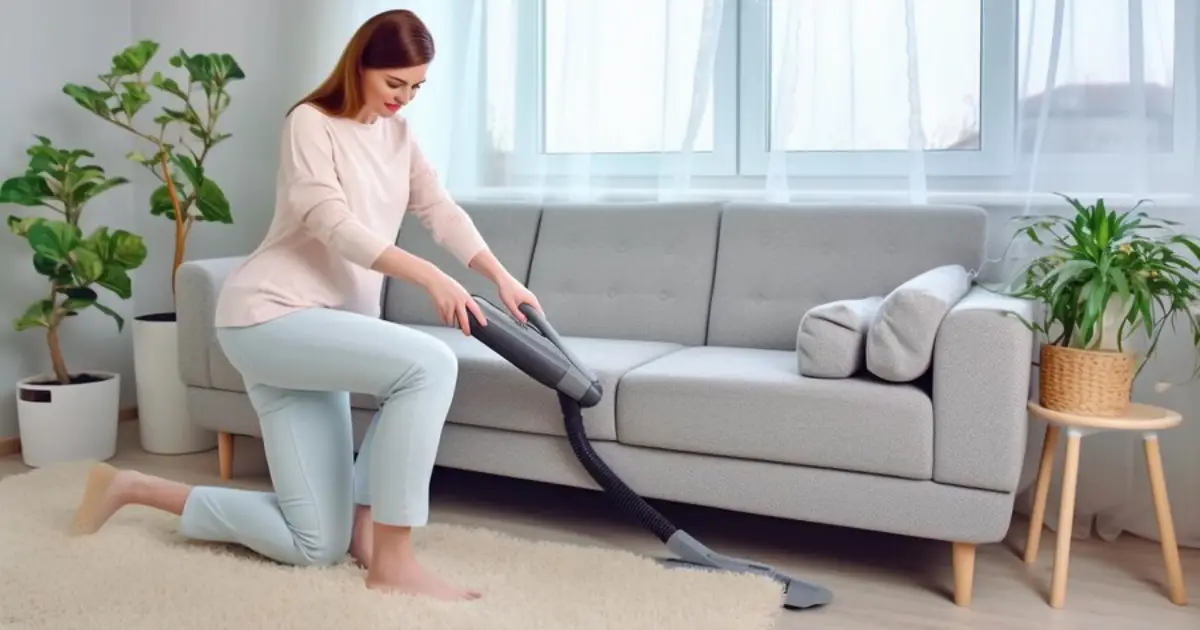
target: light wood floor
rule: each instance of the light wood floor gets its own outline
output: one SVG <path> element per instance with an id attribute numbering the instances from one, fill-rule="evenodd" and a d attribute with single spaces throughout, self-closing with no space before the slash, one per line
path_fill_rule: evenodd
<path id="1" fill-rule="evenodd" d="M 1076 541 L 1072 546 L 1071 574 L 1065 610 L 1053 610 L 1046 604 L 1054 547 L 1052 534 L 1044 534 L 1040 560 L 1034 568 L 1023 565 L 1018 551 L 1024 542 L 1025 521 L 1014 522 L 1008 542 L 979 548 L 972 607 L 960 609 L 951 602 L 952 572 L 949 544 L 748 516 L 672 504 L 658 504 L 667 516 L 717 551 L 764 561 L 831 588 L 836 598 L 826 610 L 784 613 L 778 630 L 889 628 L 903 630 L 1015 629 L 1160 630 L 1200 630 L 1200 550 L 1183 549 L 1183 567 L 1191 599 L 1186 608 L 1168 602 L 1163 589 L 1163 565 L 1158 544 L 1126 536 L 1112 544 L 1096 540 Z M 653 555 L 664 553 L 656 540 L 616 514 L 601 494 L 440 469 L 434 483 L 433 518 L 437 521 L 487 527 L 531 538 L 618 547 Z M 135 423 L 123 423 L 121 448 L 113 463 L 194 483 L 220 484 L 215 452 L 169 457 L 147 455 L 137 447 Z M 235 486 L 263 488 L 268 484 L 258 442 L 239 439 Z M 18 456 L 0 458 L 0 477 L 27 471 Z"/>

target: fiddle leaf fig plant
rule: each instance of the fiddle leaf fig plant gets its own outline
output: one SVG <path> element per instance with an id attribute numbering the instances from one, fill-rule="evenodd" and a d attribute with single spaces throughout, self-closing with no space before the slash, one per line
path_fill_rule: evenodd
<path id="1" fill-rule="evenodd" d="M 1040 334 L 1051 344 L 1086 350 L 1110 349 L 1123 352 L 1132 334 L 1144 330 L 1149 341 L 1134 378 L 1154 354 L 1165 328 L 1176 329 L 1176 316 L 1182 316 L 1190 328 L 1193 345 L 1200 347 L 1200 321 L 1190 312 L 1200 297 L 1197 275 L 1200 270 L 1200 245 L 1195 237 L 1178 232 L 1178 222 L 1153 217 L 1140 209 L 1144 201 L 1121 214 L 1108 208 L 1102 198 L 1086 205 L 1077 199 L 1062 195 L 1074 211 L 1071 216 L 1043 215 L 1017 217 L 1013 239 L 1024 237 L 1049 251 L 1025 264 L 1004 292 L 1011 296 L 1034 301 L 1043 308 L 1040 322 L 1022 321 L 1036 334 Z M 1199 361 L 1191 378 L 1200 375 Z"/>
<path id="2" fill-rule="evenodd" d="M 147 72 L 161 45 L 151 40 L 141 40 L 114 55 L 108 72 L 98 76 L 98 87 L 67 83 L 62 90 L 85 110 L 147 142 L 149 153 L 134 150 L 127 158 L 148 169 L 161 183 L 149 196 L 149 213 L 174 221 L 174 253 L 171 273 L 172 295 L 175 287 L 175 273 L 183 261 L 191 229 L 197 221 L 227 224 L 233 223 L 230 203 L 221 187 L 207 173 L 206 162 L 217 145 L 231 137 L 230 133 L 218 131 L 218 124 L 231 102 L 229 87 L 246 76 L 237 61 L 228 53 L 206 53 L 190 54 L 182 49 L 168 59 L 169 66 L 184 70 L 182 78 L 167 77 L 161 71 Z M 136 119 L 156 93 L 170 99 L 149 122 Z"/>
<path id="3" fill-rule="evenodd" d="M 45 295 L 29 305 L 13 323 L 17 331 L 43 328 L 57 384 L 71 384 L 75 376 L 68 369 L 60 343 L 59 328 L 65 320 L 93 307 L 113 319 L 120 331 L 125 321 L 115 310 L 101 302 L 97 289 L 104 289 L 125 301 L 132 296 L 132 282 L 129 273 L 144 262 L 147 253 L 142 238 L 125 230 L 100 226 L 85 235 L 80 223 L 85 207 L 103 193 L 127 183 L 127 178 L 108 176 L 103 168 L 90 162 L 94 155 L 87 150 L 57 148 L 46 136 L 37 136 L 37 141 L 27 149 L 28 165 L 24 173 L 5 180 L 0 186 L 0 203 L 50 210 L 50 216 L 8 216 L 7 224 L 12 234 L 25 240 L 32 251 L 32 267 L 47 283 Z"/>

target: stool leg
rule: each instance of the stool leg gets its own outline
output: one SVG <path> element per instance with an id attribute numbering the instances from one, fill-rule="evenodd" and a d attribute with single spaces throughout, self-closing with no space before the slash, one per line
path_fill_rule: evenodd
<path id="1" fill-rule="evenodd" d="M 1052 475 L 1054 455 L 1060 430 L 1056 424 L 1048 424 L 1045 434 L 1037 476 L 1035 492 L 1024 556 L 1024 563 L 1031 564 L 1035 562 L 1039 549 L 1040 540 L 1044 527 L 1044 520 L 1046 504 Z"/>
<path id="2" fill-rule="evenodd" d="M 1183 606 L 1187 603 L 1180 558 L 1167 491 L 1157 436 L 1149 433 L 1144 440 L 1144 448 L 1150 485 L 1161 542 L 1162 551 L 1166 568 L 1169 597 L 1172 603 Z"/>
<path id="3" fill-rule="evenodd" d="M 1051 586 L 1050 605 L 1054 608 L 1062 608 L 1065 602 L 1070 551 L 1075 512 L 1075 503 L 1082 434 L 1074 430 L 1068 430 L 1061 494 L 1055 556 Z"/>

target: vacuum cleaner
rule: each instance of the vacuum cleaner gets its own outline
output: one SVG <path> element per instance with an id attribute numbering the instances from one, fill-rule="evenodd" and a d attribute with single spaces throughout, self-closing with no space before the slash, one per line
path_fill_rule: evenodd
<path id="1" fill-rule="evenodd" d="M 603 398 L 603 389 L 598 377 L 575 356 L 544 317 L 528 303 L 519 307 L 529 322 L 524 324 L 480 295 L 472 295 L 486 318 L 487 325 L 481 325 L 472 312 L 468 311 L 471 335 L 530 377 L 557 393 L 567 436 L 575 456 L 621 511 L 650 531 L 679 557 L 659 560 L 663 565 L 765 575 L 784 585 L 784 608 L 798 610 L 823 606 L 831 601 L 832 593 L 826 588 L 790 577 L 765 564 L 716 553 L 684 531 L 678 528 L 631 489 L 608 467 L 591 445 L 583 426 L 582 409 L 595 406 Z"/>

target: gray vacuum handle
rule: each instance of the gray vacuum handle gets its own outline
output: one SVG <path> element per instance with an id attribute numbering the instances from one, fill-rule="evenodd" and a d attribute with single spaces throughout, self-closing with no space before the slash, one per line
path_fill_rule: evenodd
<path id="1" fill-rule="evenodd" d="M 593 381 L 599 381 L 598 377 L 572 352 L 542 314 L 530 304 L 522 303 L 517 308 L 528 318 L 529 322 L 563 354 L 574 367 Z"/>

